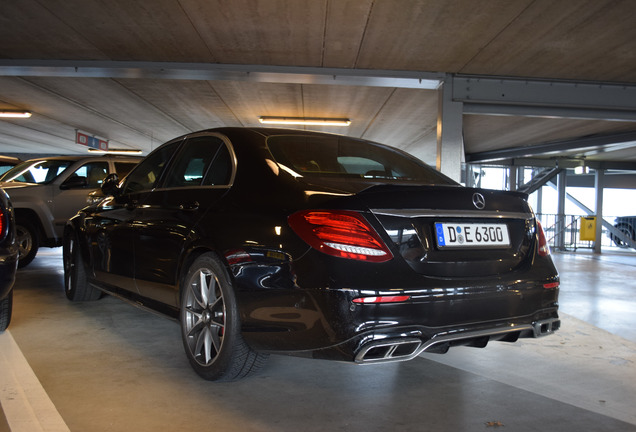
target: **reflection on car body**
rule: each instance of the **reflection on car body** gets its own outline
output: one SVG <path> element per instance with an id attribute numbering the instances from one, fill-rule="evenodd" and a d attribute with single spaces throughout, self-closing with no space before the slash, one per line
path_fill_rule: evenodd
<path id="1" fill-rule="evenodd" d="M 116 173 L 122 176 L 129 172 L 141 158 L 126 156 L 105 155 L 101 156 L 58 156 L 32 159 L 17 165 L 0 176 L 0 184 L 10 195 L 16 216 L 16 229 L 19 248 L 19 266 L 24 267 L 34 259 L 40 246 L 54 247 L 61 246 L 63 230 L 67 220 L 87 204 L 88 195 L 93 190 L 97 190 L 108 173 Z"/>
<path id="2" fill-rule="evenodd" d="M 11 320 L 13 304 L 13 286 L 16 274 L 18 259 L 18 249 L 15 232 L 15 223 L 13 211 L 8 195 L 0 188 L 0 332 L 5 330 L 8 326 Z"/>
<path id="3" fill-rule="evenodd" d="M 180 321 L 185 352 L 195 372 L 209 380 L 239 379 L 258 369 L 269 352 L 363 363 L 409 360 L 425 351 L 444 352 L 454 345 L 484 346 L 491 340 L 514 341 L 521 337 L 538 337 L 558 330 L 558 277 L 542 230 L 522 193 L 465 188 L 412 157 L 393 148 L 343 136 L 282 129 L 219 128 L 183 136 L 166 143 L 147 156 L 121 183 L 109 176 L 101 188 L 108 197 L 96 205 L 85 208 L 68 222 L 64 236 L 65 291 L 69 300 L 96 300 L 103 291 L 174 317 Z M 471 231 L 461 244 L 445 235 L 444 230 Z"/>

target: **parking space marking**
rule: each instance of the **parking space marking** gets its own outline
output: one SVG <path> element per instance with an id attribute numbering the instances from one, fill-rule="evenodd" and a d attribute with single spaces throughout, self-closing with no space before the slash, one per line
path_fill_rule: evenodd
<path id="1" fill-rule="evenodd" d="M 55 432 L 66 432 L 70 431 L 68 427 L 34 373 L 9 331 L 8 330 L 0 334 L 0 403 L 11 432 L 34 432 L 38 431 Z"/>

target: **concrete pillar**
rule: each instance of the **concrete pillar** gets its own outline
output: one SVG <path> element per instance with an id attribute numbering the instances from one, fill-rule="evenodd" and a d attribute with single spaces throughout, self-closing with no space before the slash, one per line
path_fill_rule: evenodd
<path id="1" fill-rule="evenodd" d="M 602 251 L 601 242 L 602 244 L 602 233 L 603 211 L 603 201 L 604 179 L 604 170 L 598 168 L 595 172 L 595 197 L 596 227 L 594 247 L 594 253 L 600 254 Z"/>
<path id="2" fill-rule="evenodd" d="M 472 165 L 468 164 L 465 164 L 464 168 L 464 172 L 465 182 L 466 187 L 474 187 L 475 180 L 474 177 L 473 169 Z"/>
<path id="3" fill-rule="evenodd" d="M 453 101 L 453 81 L 451 76 L 448 76 L 438 92 L 438 111 L 437 134 L 437 156 L 436 167 L 438 171 L 459 182 L 461 179 L 461 165 L 464 158 L 463 133 L 463 103 Z"/>
<path id="4" fill-rule="evenodd" d="M 507 171 L 508 175 L 508 190 L 512 191 L 516 191 L 517 189 L 517 167 L 513 166 L 510 166 Z"/>

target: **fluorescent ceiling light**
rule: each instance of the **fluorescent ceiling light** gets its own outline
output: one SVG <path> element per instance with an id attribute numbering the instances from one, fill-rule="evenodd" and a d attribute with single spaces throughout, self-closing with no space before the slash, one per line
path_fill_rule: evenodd
<path id="1" fill-rule="evenodd" d="M 22 110 L 0 110 L 0 118 L 27 118 L 31 117 L 31 112 Z"/>
<path id="2" fill-rule="evenodd" d="M 350 119 L 344 118 L 316 118 L 294 117 L 284 117 L 262 116 L 258 118 L 261 124 L 273 124 L 296 125 L 307 125 L 330 126 L 349 126 L 351 123 Z"/>
<path id="3" fill-rule="evenodd" d="M 92 153 L 109 154 L 116 154 L 135 155 L 142 154 L 142 151 L 137 149 L 117 149 L 101 150 L 92 148 L 88 148 L 88 152 Z"/>
<path id="4" fill-rule="evenodd" d="M 587 166 L 582 165 L 574 168 L 574 170 L 575 174 L 579 175 L 584 174 L 588 174 L 589 172 L 589 167 Z"/>

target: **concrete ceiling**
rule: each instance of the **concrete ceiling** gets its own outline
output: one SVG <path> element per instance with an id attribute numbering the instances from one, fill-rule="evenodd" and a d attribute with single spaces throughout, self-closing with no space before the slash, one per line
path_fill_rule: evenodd
<path id="1" fill-rule="evenodd" d="M 87 152 L 75 142 L 75 129 L 110 140 L 110 148 L 140 148 L 146 153 L 168 139 L 191 131 L 220 126 L 258 126 L 258 116 L 347 117 L 353 122 L 348 128 L 311 128 L 374 140 L 402 148 L 435 165 L 438 91 L 387 85 L 366 85 L 363 79 L 345 85 L 315 84 L 316 72 L 334 69 L 377 74 L 387 71 L 405 71 L 410 78 L 421 71 L 426 76 L 467 76 L 518 77 L 541 81 L 619 83 L 631 92 L 636 86 L 636 9 L 633 1 L 472 0 L 75 0 L 18 0 L 2 2 L 0 18 L 0 109 L 28 109 L 34 114 L 29 120 L 0 120 L 0 153 L 70 154 Z M 464 145 L 467 156 L 520 148 L 530 149 L 525 156 L 554 157 L 556 152 L 544 150 L 549 142 L 566 157 L 585 157 L 589 160 L 636 162 L 636 142 L 629 133 L 636 133 L 636 108 L 621 106 L 623 115 L 581 119 L 567 115 L 466 113 L 463 120 Z M 244 66 L 245 76 L 270 69 L 279 75 L 276 80 L 232 79 L 232 74 L 205 76 L 151 74 L 165 62 L 193 69 L 214 65 Z M 608 137 L 601 146 L 561 146 L 589 136 Z M 296 66 L 315 73 L 305 80 L 284 79 Z M 112 73 L 120 65 L 131 66 L 127 74 Z"/>

